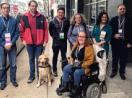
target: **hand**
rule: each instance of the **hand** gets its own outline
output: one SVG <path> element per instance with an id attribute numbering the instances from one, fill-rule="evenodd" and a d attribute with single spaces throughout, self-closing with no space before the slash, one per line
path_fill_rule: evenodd
<path id="1" fill-rule="evenodd" d="M 99 45 L 97 46 L 101 46 L 101 42 L 99 42 L 95 44 Z"/>
<path id="2" fill-rule="evenodd" d="M 47 43 L 46 42 L 42 45 L 45 47 L 46 47 Z"/>
<path id="3" fill-rule="evenodd" d="M 114 37 L 116 39 L 120 39 L 121 35 L 120 37 L 120 34 L 115 34 Z"/>
<path id="4" fill-rule="evenodd" d="M 26 46 L 26 41 L 21 42 Z"/>
<path id="5" fill-rule="evenodd" d="M 106 41 L 102 41 L 97 43 L 98 46 L 102 46 L 105 42 Z"/>
<path id="6" fill-rule="evenodd" d="M 132 44 L 128 43 L 127 46 L 127 48 L 132 48 Z"/>
<path id="7" fill-rule="evenodd" d="M 104 44 L 105 44 L 106 41 L 101 41 L 102 46 Z"/>
<path id="8" fill-rule="evenodd" d="M 6 50 L 10 50 L 12 46 L 13 45 L 6 45 L 4 46 Z"/>

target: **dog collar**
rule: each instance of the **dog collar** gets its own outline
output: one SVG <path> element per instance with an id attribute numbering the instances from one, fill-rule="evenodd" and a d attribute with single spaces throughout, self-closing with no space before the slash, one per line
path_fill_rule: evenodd
<path id="1" fill-rule="evenodd" d="M 46 68 L 51 66 L 49 65 L 45 66 L 37 66 L 40 68 Z"/>

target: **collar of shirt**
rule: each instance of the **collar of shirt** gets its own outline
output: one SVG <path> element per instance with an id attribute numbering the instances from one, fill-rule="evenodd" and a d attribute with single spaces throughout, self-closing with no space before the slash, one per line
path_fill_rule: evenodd
<path id="1" fill-rule="evenodd" d="M 29 11 L 29 15 L 33 17 L 36 17 L 38 12 L 36 10 L 36 13 L 34 14 Z"/>

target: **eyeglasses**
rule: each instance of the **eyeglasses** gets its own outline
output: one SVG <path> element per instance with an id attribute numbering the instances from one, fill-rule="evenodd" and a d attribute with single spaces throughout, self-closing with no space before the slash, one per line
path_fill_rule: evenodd
<path id="1" fill-rule="evenodd" d="M 77 36 L 80 38 L 86 38 L 86 36 Z"/>
<path id="2" fill-rule="evenodd" d="M 10 9 L 10 7 L 2 7 L 2 9 Z"/>

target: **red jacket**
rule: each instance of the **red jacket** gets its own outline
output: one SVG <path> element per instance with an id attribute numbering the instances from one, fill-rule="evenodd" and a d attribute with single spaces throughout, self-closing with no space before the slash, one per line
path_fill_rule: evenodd
<path id="1" fill-rule="evenodd" d="M 20 36 L 22 41 L 26 41 L 26 44 L 30 44 L 41 45 L 48 42 L 48 33 L 47 24 L 48 24 L 44 16 L 38 12 L 37 12 L 35 16 L 34 16 L 30 14 L 32 13 L 29 12 L 25 13 L 22 17 L 20 23 L 20 27 L 19 25 L 20 29 Z"/>

